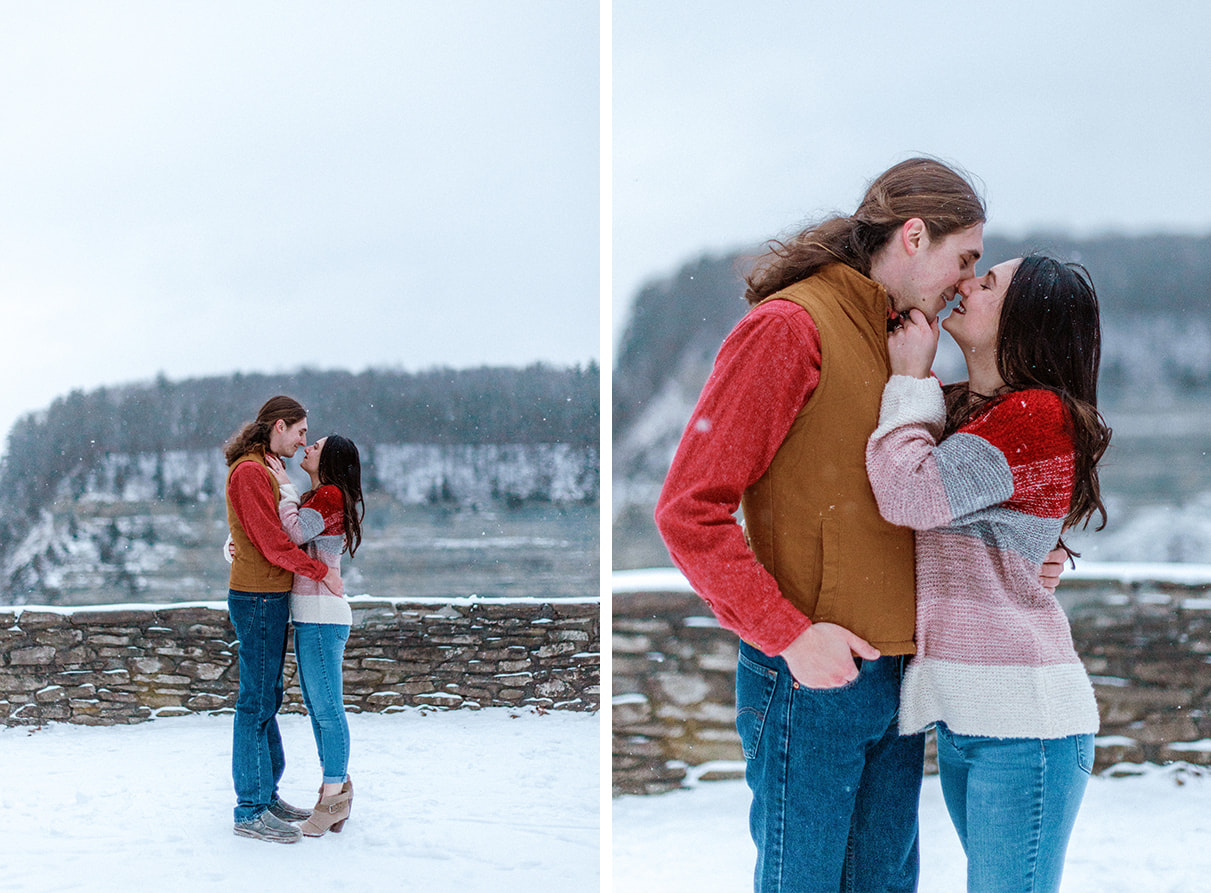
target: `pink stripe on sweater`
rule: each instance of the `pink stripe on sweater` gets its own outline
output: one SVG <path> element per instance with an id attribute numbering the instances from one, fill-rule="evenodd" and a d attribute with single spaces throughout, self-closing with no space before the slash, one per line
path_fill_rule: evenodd
<path id="1" fill-rule="evenodd" d="M 950 529 L 917 533 L 918 654 L 977 666 L 1001 664 L 1036 666 L 1078 663 L 1067 619 L 1054 597 L 1039 582 L 1039 567 L 1013 552 L 991 550 L 979 539 Z"/>

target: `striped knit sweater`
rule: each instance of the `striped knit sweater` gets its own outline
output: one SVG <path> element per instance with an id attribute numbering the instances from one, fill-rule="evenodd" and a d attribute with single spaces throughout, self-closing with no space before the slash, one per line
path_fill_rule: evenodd
<path id="1" fill-rule="evenodd" d="M 339 571 L 344 544 L 344 519 L 342 494 L 338 487 L 331 485 L 320 486 L 301 507 L 298 492 L 292 484 L 282 484 L 278 509 L 282 527 L 293 542 L 302 547 L 308 555 Z M 292 620 L 297 623 L 351 624 L 351 611 L 345 597 L 334 595 L 320 583 L 300 574 L 295 574 L 290 600 Z"/>
<path id="2" fill-rule="evenodd" d="M 1098 731 L 1099 719 L 1092 687 L 1074 648 L 1067 619 L 1056 600 L 1038 581 L 1042 561 L 1058 540 L 1073 491 L 1074 453 L 1062 401 L 1048 390 L 1030 390 L 1011 393 L 939 444 L 946 413 L 938 380 L 893 376 L 885 387 L 879 423 L 867 446 L 867 467 L 881 513 L 891 522 L 916 529 L 916 655 L 906 671 L 901 694 L 900 730 L 909 735 L 941 721 L 957 734 L 1009 738 L 1053 738 Z"/>

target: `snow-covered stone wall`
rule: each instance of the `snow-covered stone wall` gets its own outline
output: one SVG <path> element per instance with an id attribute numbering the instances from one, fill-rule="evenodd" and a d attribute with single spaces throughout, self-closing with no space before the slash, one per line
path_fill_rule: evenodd
<path id="1" fill-rule="evenodd" d="M 350 599 L 355 618 L 345 653 L 344 696 L 347 711 L 388 712 L 408 706 L 462 707 L 535 706 L 547 709 L 597 710 L 600 694 L 600 605 L 596 600 L 536 601 L 483 601 L 475 600 L 389 601 L 363 596 Z M 9 725 L 38 725 L 52 720 L 97 725 L 138 722 L 156 716 L 233 710 L 238 686 L 238 643 L 222 602 L 181 605 L 121 606 L 102 608 L 0 610 L 0 720 Z M 292 652 L 286 665 L 286 712 L 304 711 Z"/>
<path id="2" fill-rule="evenodd" d="M 1184 565 L 1169 565 L 1175 572 L 1166 579 L 1163 566 L 1153 566 L 1154 575 L 1071 575 L 1061 583 L 1059 597 L 1069 616 L 1077 649 L 1093 681 L 1101 715 L 1101 732 L 1096 744 L 1099 770 L 1120 762 L 1164 762 L 1178 760 L 1211 765 L 1211 584 L 1205 576 L 1183 574 Z M 638 573 L 620 586 L 618 574 L 612 601 L 612 651 L 613 780 L 615 793 L 651 793 L 678 787 L 688 776 L 742 771 L 743 757 L 735 728 L 734 689 L 737 643 L 735 634 L 721 628 L 704 603 L 675 572 L 648 574 Z"/>

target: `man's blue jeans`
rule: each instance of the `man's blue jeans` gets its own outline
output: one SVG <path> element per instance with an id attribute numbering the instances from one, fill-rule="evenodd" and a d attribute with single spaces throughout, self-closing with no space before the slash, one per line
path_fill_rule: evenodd
<path id="1" fill-rule="evenodd" d="M 899 736 L 897 726 L 900 682 L 905 658 L 890 657 L 864 662 L 856 680 L 837 689 L 815 690 L 798 686 L 781 657 L 770 657 L 742 641 L 737 674 L 737 725 L 746 758 L 746 777 L 753 796 L 749 825 L 758 853 L 753 888 L 760 893 L 836 893 L 840 891 L 915 891 L 919 866 L 918 809 L 923 763 L 923 735 Z"/>
<path id="2" fill-rule="evenodd" d="M 953 822 L 968 857 L 968 893 L 1046 893 L 1059 890 L 1066 849 L 1093 765 L 1094 751 L 1093 735 L 1078 735 L 1056 739 L 991 738 L 956 735 L 940 722 L 937 727 L 939 769 L 944 797 Z"/>
<path id="3" fill-rule="evenodd" d="M 236 823 L 252 820 L 269 808 L 284 771 L 285 759 L 277 719 L 283 696 L 283 672 L 289 616 L 289 593 L 253 593 L 229 590 L 228 603 L 229 616 L 239 641 L 239 689 L 234 720 L 232 770 L 237 802 L 234 813 Z"/>
<path id="4" fill-rule="evenodd" d="M 345 646 L 351 627 L 341 624 L 294 623 L 295 650 L 303 699 L 309 713 L 325 783 L 340 784 L 347 780 L 350 738 L 348 724 L 344 710 L 342 665 Z"/>

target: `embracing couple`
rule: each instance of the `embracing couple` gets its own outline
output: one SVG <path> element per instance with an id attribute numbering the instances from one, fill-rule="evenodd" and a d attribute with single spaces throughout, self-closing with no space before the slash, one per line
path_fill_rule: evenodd
<path id="1" fill-rule="evenodd" d="M 769 249 L 747 279 L 750 310 L 729 335 L 682 438 L 657 506 L 656 520 L 675 562 L 725 626 L 741 636 L 737 680 L 737 726 L 745 753 L 758 891 L 913 891 L 918 883 L 918 810 L 925 730 L 935 727 L 944 799 L 967 856 L 968 891 L 1056 891 L 1068 841 L 1091 769 L 1099 718 L 1093 692 L 1054 592 L 1064 558 L 1061 533 L 1104 513 L 1096 468 L 1111 436 L 1095 406 L 1101 328 L 1096 295 L 1084 268 L 1040 255 L 1006 260 L 977 279 L 974 268 L 983 251 L 984 204 L 963 175 L 932 158 L 913 158 L 876 177 L 854 215 L 832 217 Z M 942 325 L 964 353 L 968 380 L 944 387 L 930 372 Z M 939 326 L 938 315 L 956 298 L 958 303 Z"/>
<path id="2" fill-rule="evenodd" d="M 359 453 L 351 440 L 332 434 L 307 446 L 307 414 L 303 406 L 290 397 L 277 396 L 264 403 L 255 420 L 236 433 L 223 448 L 228 469 L 225 500 L 231 539 L 225 551 L 231 563 L 228 603 L 230 619 L 239 640 L 239 690 L 234 721 L 232 770 L 236 796 L 234 834 L 283 844 L 342 830 L 349 815 L 353 792 L 348 775 L 349 731 L 343 705 L 342 659 L 351 624 L 351 611 L 343 593 L 340 566 L 343 551 L 353 555 L 361 541 L 362 500 Z M 277 795 L 286 762 L 276 717 L 283 698 L 283 676 L 288 624 L 292 619 L 300 688 L 311 721 L 323 774 L 314 811 L 294 808 Z M 310 489 L 301 498 L 281 463 L 301 449 L 305 451 L 299 467 L 310 476 Z"/>

